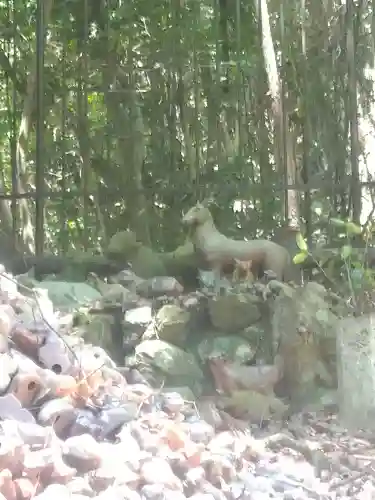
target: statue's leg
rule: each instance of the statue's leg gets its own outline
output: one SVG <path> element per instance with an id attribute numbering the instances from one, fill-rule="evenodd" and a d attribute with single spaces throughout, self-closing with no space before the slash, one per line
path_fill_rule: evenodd
<path id="1" fill-rule="evenodd" d="M 221 288 L 224 283 L 222 281 L 222 268 L 221 264 L 216 264 L 216 263 L 212 266 L 212 270 L 214 279 L 214 289 L 215 293 L 220 293 Z"/>

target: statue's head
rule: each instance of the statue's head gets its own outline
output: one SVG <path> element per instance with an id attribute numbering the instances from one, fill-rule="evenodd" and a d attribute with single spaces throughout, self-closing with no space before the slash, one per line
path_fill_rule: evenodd
<path id="1" fill-rule="evenodd" d="M 108 245 L 107 251 L 107 255 L 120 255 L 125 258 L 128 257 L 141 246 L 141 243 L 137 241 L 135 233 L 129 230 L 124 231 L 120 231 L 114 234 L 111 238 Z"/>
<path id="2" fill-rule="evenodd" d="M 208 199 L 207 201 L 199 202 L 188 211 L 183 217 L 182 222 L 187 226 L 196 226 L 201 225 L 208 221 L 212 220 L 212 216 L 208 207 L 209 201 Z"/>

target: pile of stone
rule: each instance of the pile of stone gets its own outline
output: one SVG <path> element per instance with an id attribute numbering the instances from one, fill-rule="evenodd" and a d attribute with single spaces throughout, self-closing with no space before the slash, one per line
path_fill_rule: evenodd
<path id="1" fill-rule="evenodd" d="M 301 423 L 297 417 L 287 424 L 280 419 L 269 420 L 267 429 L 261 429 L 261 421 L 240 421 L 218 407 L 214 397 L 185 398 L 182 391 L 170 390 L 162 384 L 154 388 L 135 368 L 119 368 L 102 348 L 86 343 L 72 332 L 71 315 L 55 310 L 46 293 L 21 287 L 14 278 L 3 270 L 0 277 L 0 499 L 13 500 L 46 499 L 157 500 L 247 500 L 325 498 L 370 498 L 374 490 L 369 474 L 371 458 L 363 457 L 370 447 L 370 441 L 364 435 L 354 440 L 339 428 L 333 416 L 322 415 L 318 418 L 309 413 Z M 231 367 L 218 358 L 211 360 L 218 385 L 223 381 L 222 372 L 231 373 Z M 251 366 L 253 377 L 258 370 L 272 387 L 279 375 L 273 366 L 266 370 Z M 351 480 L 342 479 L 343 474 L 355 468 L 359 471 Z M 232 380 L 232 387 L 219 387 L 221 391 L 235 390 L 232 377 L 226 376 L 226 382 Z M 236 391 L 237 401 L 246 394 Z"/>

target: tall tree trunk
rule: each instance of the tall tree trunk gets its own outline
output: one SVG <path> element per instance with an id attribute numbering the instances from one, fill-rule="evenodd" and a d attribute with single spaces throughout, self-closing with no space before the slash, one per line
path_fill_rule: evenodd
<path id="1" fill-rule="evenodd" d="M 36 51 L 30 66 L 29 75 L 27 81 L 27 87 L 18 135 L 16 151 L 17 179 L 16 191 L 19 193 L 25 193 L 30 185 L 29 178 L 29 174 L 26 167 L 28 142 L 30 133 L 34 125 L 33 120 L 33 115 L 35 111 L 36 98 Z M 19 199 L 19 218 L 21 225 L 21 234 L 22 246 L 33 254 L 35 249 L 34 234 L 34 229 L 27 199 Z M 44 0 L 44 24 L 45 30 L 48 25 L 54 0 Z"/>
<path id="2" fill-rule="evenodd" d="M 116 130 L 117 146 L 117 158 L 119 163 L 123 165 L 121 180 L 124 186 L 124 197 L 127 201 L 127 211 L 128 219 L 132 228 L 136 233 L 139 240 L 146 245 L 150 244 L 150 236 L 148 214 L 148 207 L 143 185 L 143 168 L 146 151 L 144 126 L 142 112 L 133 77 L 119 69 L 116 52 L 111 52 L 108 56 L 108 64 L 103 73 L 104 84 L 108 89 L 112 82 L 117 80 L 118 92 L 106 92 L 105 99 L 108 115 Z M 130 55 L 129 67 L 132 73 L 132 56 Z M 124 104 L 123 95 L 129 96 L 129 100 Z M 125 109 L 129 109 L 129 113 L 125 113 Z M 129 54 L 133 49 L 129 47 Z"/>
<path id="3" fill-rule="evenodd" d="M 288 116 L 284 112 L 282 104 L 281 87 L 277 66 L 275 51 L 272 37 L 268 9 L 267 0 L 256 0 L 256 7 L 261 28 L 262 47 L 265 67 L 268 79 L 269 89 L 272 101 L 272 110 L 274 125 L 274 150 L 276 169 L 281 173 L 286 171 L 286 178 L 288 186 L 296 183 L 296 169 L 292 137 L 289 131 Z M 286 194 L 286 217 L 289 225 L 294 226 L 299 226 L 299 212 L 297 191 L 289 189 Z"/>
<path id="4" fill-rule="evenodd" d="M 358 123 L 357 83 L 355 59 L 356 45 L 355 29 L 354 25 L 355 17 L 355 8 L 353 0 L 347 0 L 346 4 L 347 14 L 347 36 L 346 34 L 347 48 L 348 76 L 348 116 L 350 127 L 350 132 L 351 170 L 352 174 L 351 193 L 352 217 L 354 221 L 360 222 L 362 200 L 361 199 L 361 189 L 359 173 L 359 165 L 358 160 L 360 152 L 359 142 Z"/>

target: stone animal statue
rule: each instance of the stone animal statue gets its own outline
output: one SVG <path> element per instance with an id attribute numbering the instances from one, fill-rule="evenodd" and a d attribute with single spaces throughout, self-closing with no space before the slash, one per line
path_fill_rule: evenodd
<path id="1" fill-rule="evenodd" d="M 241 281 L 252 282 L 254 281 L 254 276 L 252 270 L 252 261 L 250 260 L 244 262 L 237 259 L 235 259 L 233 268 L 232 277 L 232 282 L 237 282 Z"/>
<path id="2" fill-rule="evenodd" d="M 251 262 L 251 270 L 258 278 L 262 276 L 265 271 L 272 271 L 276 278 L 281 281 L 286 278 L 286 272 L 291 263 L 291 258 L 287 250 L 283 247 L 271 241 L 264 239 L 246 241 L 232 239 L 219 232 L 214 223 L 210 210 L 203 203 L 198 203 L 188 211 L 182 220 L 183 224 L 189 228 L 191 233 L 191 240 L 195 246 L 197 252 L 203 256 L 207 264 L 215 273 L 217 280 L 220 280 L 224 268 L 230 264 L 234 265 L 238 262 Z"/>
<path id="3" fill-rule="evenodd" d="M 121 262 L 125 265 L 129 263 L 134 273 L 140 278 L 147 279 L 157 276 L 166 276 L 167 272 L 163 263 L 158 254 L 149 247 L 138 241 L 134 232 L 128 230 L 115 233 L 111 238 L 105 253 L 107 257 L 117 262 Z"/>

